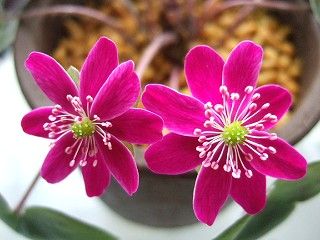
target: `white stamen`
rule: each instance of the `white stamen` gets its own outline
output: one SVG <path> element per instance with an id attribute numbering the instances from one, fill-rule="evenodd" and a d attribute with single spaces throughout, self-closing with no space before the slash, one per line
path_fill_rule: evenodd
<path id="1" fill-rule="evenodd" d="M 245 175 L 249 178 L 250 178 L 254 175 L 253 174 L 251 170 L 247 170 L 245 173 Z"/>
<path id="2" fill-rule="evenodd" d="M 196 136 L 200 136 L 201 134 L 201 129 L 197 128 L 193 130 L 195 131 L 192 133 Z"/>
<path id="3" fill-rule="evenodd" d="M 206 102 L 208 103 L 204 104 L 204 107 L 207 111 L 207 109 L 211 109 L 213 106 L 211 102 Z"/>
<path id="4" fill-rule="evenodd" d="M 56 120 L 56 117 L 52 115 L 49 115 L 48 119 L 53 122 L 54 121 Z"/>
<path id="5" fill-rule="evenodd" d="M 239 100 L 240 96 L 238 93 L 231 93 L 230 97 L 232 101 L 233 100 L 234 101 Z"/>
<path id="6" fill-rule="evenodd" d="M 66 97 L 68 101 L 70 101 L 74 98 L 72 96 L 68 94 Z"/>
<path id="7" fill-rule="evenodd" d="M 262 124 L 256 124 L 254 128 L 259 131 L 262 131 L 264 129 L 264 125 Z"/>
<path id="8" fill-rule="evenodd" d="M 268 149 L 272 154 L 276 154 L 277 152 L 275 148 L 271 146 L 269 146 Z"/>
<path id="9" fill-rule="evenodd" d="M 266 109 L 270 107 L 270 103 L 266 103 L 262 105 L 261 109 L 265 110 Z"/>
<path id="10" fill-rule="evenodd" d="M 263 153 L 266 149 L 267 148 L 262 145 L 259 146 L 257 146 L 257 150 L 261 153 Z"/>
<path id="11" fill-rule="evenodd" d="M 244 91 L 245 91 L 246 94 L 251 94 L 254 88 L 252 87 L 254 86 L 247 86 Z"/>
<path id="12" fill-rule="evenodd" d="M 49 138 L 51 139 L 55 138 L 56 135 L 55 132 L 49 132 L 48 135 Z"/>
<path id="13" fill-rule="evenodd" d="M 271 133 L 269 137 L 270 140 L 277 140 L 277 138 L 278 138 L 276 133 Z"/>
<path id="14" fill-rule="evenodd" d="M 261 96 L 259 93 L 255 93 L 252 97 L 252 101 L 254 101 L 258 100 Z"/>
<path id="15" fill-rule="evenodd" d="M 249 106 L 249 110 L 252 112 L 256 110 L 257 108 L 257 104 L 255 103 L 251 103 Z"/>
<path id="16" fill-rule="evenodd" d="M 271 115 L 269 118 L 271 122 L 271 123 L 275 123 L 279 120 L 278 119 L 276 115 Z"/>
<path id="17" fill-rule="evenodd" d="M 93 99 L 89 94 L 86 98 L 87 101 L 91 103 L 93 102 Z"/>
<path id="18" fill-rule="evenodd" d="M 261 160 L 266 161 L 268 158 L 269 157 L 267 153 L 263 153 L 260 157 Z"/>
<path id="19" fill-rule="evenodd" d="M 231 170 L 231 165 L 227 164 L 226 163 L 223 167 L 223 168 L 225 172 L 230 172 Z"/>
<path id="20" fill-rule="evenodd" d="M 222 85 L 224 86 L 220 86 L 220 90 L 219 88 L 221 94 L 223 95 L 227 95 L 228 94 L 228 90 L 226 86 Z"/>
<path id="21" fill-rule="evenodd" d="M 79 164 L 81 167 L 85 167 L 87 165 L 87 161 L 85 160 L 81 160 Z"/>
<path id="22" fill-rule="evenodd" d="M 217 113 L 222 113 L 224 109 L 224 107 L 220 104 L 216 104 L 214 107 L 215 111 L 219 112 Z"/>
<path id="23" fill-rule="evenodd" d="M 69 162 L 69 166 L 72 167 L 75 165 L 75 159 L 74 159 Z"/>
<path id="24" fill-rule="evenodd" d="M 98 162 L 98 160 L 96 158 L 93 162 L 92 166 L 95 167 L 97 166 Z"/>
<path id="25" fill-rule="evenodd" d="M 236 170 L 232 172 L 232 176 L 237 179 L 239 179 L 241 176 L 241 170 L 240 169 L 236 169 Z"/>
<path id="26" fill-rule="evenodd" d="M 264 111 L 270 107 L 270 103 L 255 103 L 261 96 L 259 92 L 252 95 L 254 89 L 253 86 L 247 86 L 244 90 L 245 94 L 233 92 L 229 94 L 228 90 L 226 86 L 221 86 L 219 90 L 222 96 L 223 102 L 214 105 L 210 102 L 204 103 L 204 115 L 206 119 L 203 124 L 206 129 L 202 130 L 199 128 L 194 129 L 193 135 L 197 137 L 200 145 L 195 148 L 199 153 L 199 158 L 203 160 L 202 167 L 210 167 L 216 171 L 222 165 L 224 171 L 231 173 L 233 178 L 240 178 L 242 171 L 247 178 L 252 178 L 253 174 L 252 170 L 247 168 L 245 161 L 250 161 L 259 158 L 263 161 L 267 160 L 269 156 L 268 153 L 275 154 L 277 150 L 271 146 L 267 147 L 254 140 L 259 139 L 269 139 L 273 140 L 277 139 L 276 134 L 269 134 L 265 131 L 265 135 L 258 134 L 253 130 L 263 131 L 265 128 L 264 124 L 267 122 L 274 122 L 278 121 L 277 116 L 270 113 L 265 114 Z M 226 135 L 224 131 L 228 125 L 238 121 L 244 129 L 244 136 L 237 132 L 230 136 Z M 99 131 L 104 137 L 105 145 L 111 144 L 105 133 Z M 233 142 L 228 142 L 228 138 L 233 140 Z M 235 103 L 241 98 L 240 103 Z M 217 160 L 217 152 L 220 153 Z M 246 124 L 251 118 L 253 120 Z M 242 148 L 243 145 L 247 148 Z M 245 106 L 241 105 L 248 104 Z"/>
<path id="27" fill-rule="evenodd" d="M 217 170 L 219 168 L 219 164 L 217 162 L 213 161 L 211 164 L 211 168 L 215 170 Z"/>

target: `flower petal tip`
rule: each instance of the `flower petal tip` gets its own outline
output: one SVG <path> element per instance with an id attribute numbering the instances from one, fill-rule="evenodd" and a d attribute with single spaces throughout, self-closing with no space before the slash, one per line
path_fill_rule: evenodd
<path id="1" fill-rule="evenodd" d="M 32 69 L 33 64 L 36 59 L 36 58 L 40 57 L 47 56 L 46 54 L 39 52 L 35 51 L 31 51 L 33 52 L 30 52 L 26 59 L 24 63 L 25 68 L 29 70 L 30 68 Z"/>
<path id="2" fill-rule="evenodd" d="M 237 46 L 240 46 L 248 48 L 256 48 L 256 49 L 261 51 L 262 53 L 263 51 L 263 50 L 262 46 L 250 40 L 243 40 L 245 41 L 241 41 Z"/>
<path id="3" fill-rule="evenodd" d="M 133 61 L 132 60 L 128 60 L 120 64 L 121 66 L 122 64 L 123 68 L 127 68 L 128 73 L 129 72 L 133 72 L 135 73 L 134 71 L 135 65 Z"/>
<path id="4" fill-rule="evenodd" d="M 198 214 L 196 210 L 194 208 L 194 212 L 197 219 L 201 222 L 205 224 L 210 227 L 211 226 L 212 226 L 215 221 L 216 217 L 216 215 L 214 218 L 210 218 L 207 216 L 202 214 Z"/>
<path id="5" fill-rule="evenodd" d="M 126 192 L 128 195 L 132 197 L 138 190 L 139 186 L 139 177 L 138 180 L 136 184 L 137 185 L 132 186 L 130 189 L 126 188 L 123 187 L 123 188 Z"/>
<path id="6" fill-rule="evenodd" d="M 90 192 L 86 191 L 87 196 L 91 198 L 95 197 L 99 197 L 105 193 L 105 188 L 103 191 L 95 192 Z"/>
<path id="7" fill-rule="evenodd" d="M 104 36 L 103 36 L 99 38 L 96 44 L 107 44 L 105 43 L 110 44 L 114 45 L 115 48 L 116 46 L 115 42 L 108 38 Z"/>

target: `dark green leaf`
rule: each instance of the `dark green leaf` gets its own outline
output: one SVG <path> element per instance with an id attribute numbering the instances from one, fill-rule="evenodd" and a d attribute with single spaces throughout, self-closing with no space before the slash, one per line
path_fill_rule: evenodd
<path id="1" fill-rule="evenodd" d="M 221 234 L 215 238 L 213 239 L 216 240 L 230 240 L 235 239 L 246 225 L 249 220 L 250 220 L 251 216 L 247 215 L 241 218 L 225 231 Z"/>
<path id="2" fill-rule="evenodd" d="M 73 66 L 70 66 L 67 71 L 69 75 L 76 84 L 79 85 L 80 81 L 80 74 L 78 69 Z"/>
<path id="3" fill-rule="evenodd" d="M 0 219 L 4 222 L 9 226 L 14 229 L 17 227 L 17 222 L 18 220 L 14 213 L 10 210 L 9 206 L 3 197 L 0 194 Z"/>
<path id="4" fill-rule="evenodd" d="M 86 240 L 90 239 L 105 240 L 115 240 L 116 238 L 110 234 L 93 226 L 80 221 L 54 210 L 46 208 L 35 207 L 27 209 L 24 214 L 17 216 L 10 208 L 4 198 L 0 194 L 0 219 L 15 231 L 23 235 L 32 239 L 43 240 Z"/>
<path id="5" fill-rule="evenodd" d="M 309 0 L 311 7 L 311 8 L 316 19 L 320 24 L 320 0 Z"/>
<path id="6" fill-rule="evenodd" d="M 32 239 L 59 240 L 86 240 L 90 239 L 109 240 L 113 240 L 117 238 L 91 225 L 89 225 L 61 213 L 47 208 L 34 207 L 26 210 L 24 215 L 20 217 L 19 222 L 19 226 L 18 231 L 24 235 Z"/>
<path id="7" fill-rule="evenodd" d="M 317 195 L 320 191 L 320 162 L 316 162 L 308 165 L 308 171 L 306 177 L 298 181 L 291 182 L 289 181 L 276 181 L 272 190 L 269 195 L 266 208 L 261 213 L 251 217 L 247 215 L 240 219 L 220 235 L 216 240 L 226 239 L 231 240 L 245 240 L 256 239 L 262 236 L 277 226 L 287 218 L 293 211 L 297 202 L 305 201 Z"/>
<path id="8" fill-rule="evenodd" d="M 253 240 L 257 239 L 265 234 L 277 226 L 287 218 L 292 212 L 294 210 L 295 204 L 291 203 L 287 203 L 269 200 L 266 207 L 263 212 L 252 217 L 250 219 L 235 239 L 236 240 Z"/>
<path id="9" fill-rule="evenodd" d="M 308 165 L 308 172 L 306 176 L 302 180 L 293 182 L 283 181 L 278 181 L 274 184 L 274 188 L 270 194 L 268 198 L 275 199 L 282 201 L 291 202 L 304 201 L 309 199 L 317 195 L 320 191 L 320 162 L 316 162 Z"/>

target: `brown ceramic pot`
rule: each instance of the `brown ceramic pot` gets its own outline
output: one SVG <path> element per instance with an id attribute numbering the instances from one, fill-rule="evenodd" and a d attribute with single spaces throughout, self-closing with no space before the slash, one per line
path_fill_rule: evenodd
<path id="1" fill-rule="evenodd" d="M 121 215 L 134 221 L 145 224 L 162 227 L 169 227 L 186 225 L 196 222 L 192 208 L 192 202 L 193 188 L 196 174 L 192 173 L 179 176 L 161 176 L 152 174 L 143 163 L 143 154 L 140 149 L 136 154 L 136 159 L 141 159 L 138 163 L 140 170 L 140 186 L 138 192 L 132 197 L 127 196 L 117 183 L 112 183 L 106 194 L 102 198 L 108 205 L 111 208 Z M 294 41 L 297 48 L 298 55 L 303 61 L 303 75 L 301 79 L 301 97 L 289 122 L 284 125 L 278 132 L 279 135 L 293 144 L 299 141 L 313 127 L 320 117 L 320 109 L 318 105 L 320 102 L 320 68 L 319 64 L 320 60 L 320 34 L 318 26 L 315 21 L 310 12 L 301 13 L 283 12 L 274 12 L 282 21 L 290 24 L 294 30 Z M 15 64 L 19 82 L 22 90 L 28 102 L 32 108 L 45 105 L 51 104 L 35 84 L 30 75 L 24 68 L 24 62 L 28 54 L 33 50 L 45 52 L 49 54 L 56 44 L 59 37 L 64 34 L 62 24 L 62 18 L 60 17 L 50 17 L 25 20 L 21 22 L 14 47 L 14 52 Z M 42 5 L 65 2 L 70 3 L 70 1 L 35 0 L 30 2 L 29 6 Z"/>

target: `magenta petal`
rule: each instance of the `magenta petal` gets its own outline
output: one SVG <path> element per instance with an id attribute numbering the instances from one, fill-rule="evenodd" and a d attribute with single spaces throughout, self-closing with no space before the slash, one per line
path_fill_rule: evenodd
<path id="1" fill-rule="evenodd" d="M 165 135 L 162 140 L 157 142 L 153 144 L 146 150 L 145 155 L 145 159 L 149 168 L 155 173 L 164 174 L 175 175 L 185 173 L 195 169 L 195 168 L 201 164 L 201 161 L 196 150 L 196 148 L 199 144 L 197 138 L 178 135 L 173 133 L 168 133 L 170 134 Z"/>
<path id="2" fill-rule="evenodd" d="M 235 109 L 237 109 L 241 100 L 242 100 L 245 95 L 245 87 L 250 86 L 255 87 L 262 63 L 263 55 L 263 49 L 259 46 L 250 41 L 243 41 L 236 46 L 231 53 L 224 66 L 223 73 L 223 85 L 227 86 L 229 93 L 238 93 L 241 99 L 235 102 Z M 245 99 L 242 106 L 246 106 L 246 105 L 250 99 L 251 93 Z"/>
<path id="3" fill-rule="evenodd" d="M 231 178 L 231 174 L 224 171 L 222 167 L 221 167 L 214 171 L 211 167 L 206 168 L 202 167 L 198 176 L 196 180 L 194 192 L 193 208 L 196 216 L 201 222 L 205 223 L 210 226 L 212 225 L 215 220 L 217 215 L 225 202 L 226 201 L 230 191 L 232 179 Z"/>
<path id="4" fill-rule="evenodd" d="M 76 85 L 63 68 L 56 60 L 49 56 L 45 54 L 38 52 L 32 52 L 29 56 L 25 63 L 26 68 L 30 71 L 33 77 L 38 85 L 51 101 L 62 106 L 66 110 L 69 112 L 74 112 L 74 109 L 70 103 L 67 99 L 67 95 L 78 96 L 78 91 Z"/>
<path id="5" fill-rule="evenodd" d="M 222 83 L 222 73 L 224 62 L 223 60 L 214 50 L 207 46 L 197 46 L 190 50 L 186 57 L 185 62 L 185 72 L 189 88 L 193 96 L 198 99 L 204 103 L 211 101 L 213 103 L 218 103 L 221 99 L 221 95 L 219 89 Z"/>
<path id="6" fill-rule="evenodd" d="M 42 107 L 35 109 L 27 114 L 22 118 L 21 125 L 23 129 L 23 131 L 27 133 L 28 134 L 41 137 L 48 138 L 48 134 L 49 132 L 44 130 L 43 126 L 47 121 L 48 123 L 48 118 L 52 113 L 52 107 Z"/>
<path id="7" fill-rule="evenodd" d="M 82 169 L 83 178 L 85 183 L 86 192 L 89 197 L 98 196 L 100 196 L 105 190 L 108 186 L 110 182 L 110 173 L 107 167 L 105 160 L 101 154 L 98 154 L 100 158 L 94 159 L 88 159 L 88 162 Z M 94 166 L 93 163 L 96 159 L 98 164 Z"/>
<path id="8" fill-rule="evenodd" d="M 163 118 L 164 124 L 171 131 L 181 135 L 193 136 L 194 128 L 203 128 L 203 124 L 205 121 L 204 108 L 204 104 L 192 97 L 181 94 L 176 91 L 169 88 L 165 86 L 157 84 L 150 84 L 146 86 L 146 87 L 142 97 L 142 101 L 145 107 L 149 110 L 159 115 Z"/>
<path id="9" fill-rule="evenodd" d="M 139 184 L 139 175 L 136 163 L 130 151 L 118 140 L 112 135 L 111 141 L 112 145 L 112 150 L 110 150 L 102 143 L 101 139 L 97 139 L 96 143 L 97 142 L 99 150 L 103 155 L 106 162 L 107 166 L 111 173 L 123 188 L 129 195 L 133 195 L 137 191 Z"/>
<path id="10" fill-rule="evenodd" d="M 270 113 L 277 116 L 278 119 L 280 120 L 283 116 L 289 109 L 292 103 L 292 98 L 290 93 L 284 88 L 280 86 L 276 85 L 266 85 L 256 89 L 254 93 L 258 93 L 260 94 L 260 98 L 254 102 L 257 104 L 258 108 L 262 107 L 262 105 L 266 103 L 270 103 L 270 107 L 264 110 L 262 110 L 252 118 L 245 123 L 248 124 L 256 122 L 262 119 L 266 114 Z M 273 127 L 278 122 L 272 123 L 271 121 L 267 121 L 269 122 L 264 123 L 264 128 L 267 130 Z"/>
<path id="11" fill-rule="evenodd" d="M 233 179 L 230 193 L 232 197 L 238 204 L 242 206 L 245 211 L 250 214 L 255 214 L 261 211 L 265 207 L 266 201 L 266 177 L 253 169 L 249 167 L 249 169 L 253 172 L 253 176 L 251 178 L 247 178 L 243 172 L 239 179 Z M 251 166 L 248 163 L 247 165 Z"/>
<path id="12" fill-rule="evenodd" d="M 253 140 L 267 147 L 271 146 L 276 149 L 276 154 L 268 153 L 269 156 L 268 159 L 264 161 L 254 155 L 254 159 L 250 162 L 253 167 L 262 174 L 281 179 L 290 180 L 300 179 L 305 176 L 307 168 L 307 163 L 305 159 L 301 154 L 285 141 L 279 138 L 276 140 L 263 139 L 259 139 Z M 255 135 L 260 134 L 256 132 L 251 135 Z"/>
<path id="13" fill-rule="evenodd" d="M 110 129 L 110 133 L 117 137 L 118 139 L 132 143 L 137 144 L 149 144 L 157 141 L 162 138 L 162 134 L 163 122 L 161 118 L 157 115 L 153 113 L 143 109 L 130 109 L 125 113 L 111 120 L 112 126 Z"/>
<path id="14" fill-rule="evenodd" d="M 82 102 L 86 102 L 86 97 L 89 95 L 94 98 L 99 90 L 115 67 L 118 65 L 118 56 L 117 49 L 115 45 L 112 41 L 105 37 L 101 37 L 94 46 L 91 50 L 84 63 L 80 72 L 80 95 Z"/>
<path id="15" fill-rule="evenodd" d="M 112 72 L 97 94 L 92 105 L 90 116 L 97 114 L 102 120 L 109 120 L 118 116 L 119 116 L 129 110 L 137 100 L 140 90 L 140 83 L 138 78 L 134 70 L 134 64 L 132 61 L 128 61 L 121 64 L 112 71 Z"/>
<path id="16" fill-rule="evenodd" d="M 243 41 L 236 46 L 231 53 L 226 62 L 224 66 L 223 73 L 223 84 L 227 86 L 229 92 L 231 93 L 235 92 L 243 95 L 244 89 L 248 86 L 256 87 L 257 78 L 261 67 L 263 56 L 263 49 L 258 45 L 250 41 Z"/>
<path id="17" fill-rule="evenodd" d="M 44 179 L 50 183 L 56 183 L 62 180 L 70 174 L 78 165 L 79 159 L 77 161 L 71 168 L 70 165 L 70 161 L 72 161 L 73 154 L 69 155 L 65 153 L 65 149 L 73 144 L 75 140 L 72 133 L 68 133 L 63 137 L 56 142 L 53 147 L 49 152 L 42 166 L 41 171 L 41 175 Z"/>

